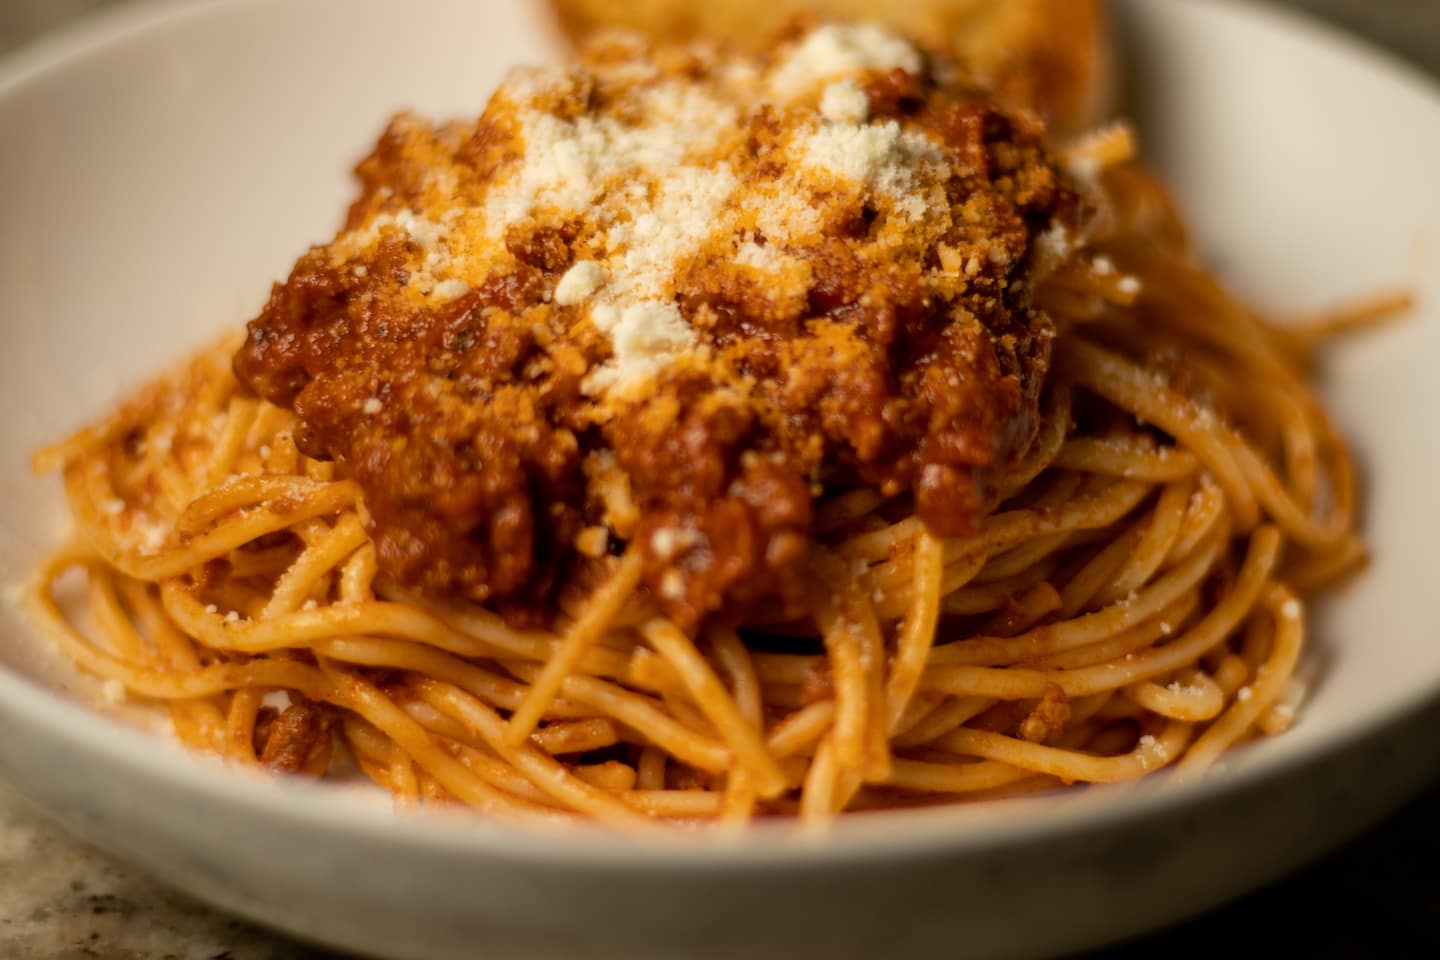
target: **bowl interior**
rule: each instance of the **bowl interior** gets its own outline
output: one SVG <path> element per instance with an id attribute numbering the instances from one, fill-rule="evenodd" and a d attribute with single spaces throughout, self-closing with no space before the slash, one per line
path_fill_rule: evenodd
<path id="1" fill-rule="evenodd" d="M 347 173 L 397 108 L 435 116 L 476 114 L 508 65 L 557 59 L 560 46 L 536 4 L 521 0 L 400 5 L 380 0 L 215 0 L 125 12 L 29 51 L 0 70 L 0 210 L 0 410 L 0 583 L 16 583 L 65 531 L 57 481 L 29 475 L 28 453 L 103 411 L 121 392 L 221 330 L 244 323 L 306 244 L 330 236 L 353 189 Z M 1381 723 L 1440 689 L 1440 608 L 1425 603 L 1431 545 L 1440 531 L 1440 501 L 1429 493 L 1440 459 L 1433 357 L 1440 356 L 1439 268 L 1431 250 L 1440 221 L 1440 195 L 1428 187 L 1440 161 L 1440 101 L 1426 85 L 1330 34 L 1226 3 L 1121 0 L 1116 10 L 1131 57 L 1135 111 L 1147 156 L 1169 177 L 1209 259 L 1237 288 L 1268 310 L 1297 313 L 1403 284 L 1418 293 L 1420 307 L 1403 324 L 1336 345 L 1324 364 L 1325 394 L 1363 464 L 1372 566 L 1318 613 L 1309 661 L 1318 680 L 1293 732 L 1248 751 L 1240 763 L 1264 773 Z M 85 700 L 91 688 L 45 650 L 8 607 L 0 616 L 0 691 L 26 696 L 47 722 L 112 745 L 135 739 L 33 692 L 36 686 Z M 145 775 L 183 776 L 190 761 L 171 758 Z"/>
<path id="2" fill-rule="evenodd" d="M 1373 556 L 1366 571 L 1317 607 L 1307 663 L 1315 682 L 1300 725 L 1253 752 L 1280 752 L 1337 737 L 1400 703 L 1432 694 L 1440 687 L 1440 615 L 1421 601 L 1431 576 L 1422 544 L 1440 528 L 1440 515 L 1424 475 L 1440 463 L 1440 433 L 1430 425 L 1440 394 L 1423 368 L 1440 347 L 1440 266 L 1433 243 L 1440 238 L 1440 195 L 1417 187 L 1440 150 L 1440 102 L 1427 82 L 1389 68 L 1380 57 L 1309 24 L 1234 5 L 1140 3 L 1122 4 L 1126 47 L 1134 61 L 1131 95 L 1146 157 L 1165 174 L 1208 264 L 1255 306 L 1281 319 L 1403 288 L 1415 294 L 1418 309 L 1390 327 L 1340 340 L 1326 354 L 1319 372 L 1324 399 L 1356 455 L 1364 486 L 1363 526 Z"/>

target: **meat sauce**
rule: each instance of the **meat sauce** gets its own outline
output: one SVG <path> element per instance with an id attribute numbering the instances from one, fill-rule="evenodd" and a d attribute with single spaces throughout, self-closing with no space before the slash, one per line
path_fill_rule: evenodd
<path id="1" fill-rule="evenodd" d="M 701 47 L 647 49 L 625 40 L 596 47 L 574 68 L 513 73 L 476 122 L 433 127 L 409 115 L 396 118 L 357 171 L 362 189 L 336 239 L 303 255 L 249 328 L 234 370 L 257 395 L 297 413 L 299 447 L 361 485 L 382 570 L 429 594 L 456 594 L 511 610 L 544 610 L 585 549 L 643 550 L 646 583 L 663 610 L 687 627 L 718 611 L 738 618 L 759 602 L 800 605 L 817 499 L 861 484 L 913 500 L 916 514 L 939 535 L 965 534 L 989 506 L 985 477 L 1033 435 L 1053 329 L 1030 299 L 1036 279 L 1063 255 L 1078 203 L 1045 149 L 1039 121 L 1004 109 L 967 84 L 955 67 L 871 28 L 824 27 L 782 40 L 767 57 L 749 58 Z"/>

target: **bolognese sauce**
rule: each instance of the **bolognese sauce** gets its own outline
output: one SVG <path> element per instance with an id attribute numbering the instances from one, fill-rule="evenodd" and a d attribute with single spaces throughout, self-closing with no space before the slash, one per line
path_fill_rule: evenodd
<path id="1" fill-rule="evenodd" d="M 581 555 L 639 547 L 650 592 L 675 621 L 690 626 L 715 611 L 799 605 L 817 498 L 861 485 L 913 501 L 917 516 L 938 535 L 965 534 L 990 506 L 986 477 L 1033 437 L 1053 326 L 1031 300 L 1034 283 L 1066 257 L 1080 206 L 1044 145 L 1040 121 L 997 104 L 948 63 L 872 26 L 829 25 L 795 33 L 761 57 L 698 46 L 653 48 L 615 38 L 594 46 L 577 66 L 512 72 L 476 122 L 436 126 L 402 114 L 357 169 L 362 190 L 334 241 L 310 249 L 272 294 L 234 360 L 240 382 L 297 415 L 297 444 L 361 485 L 381 570 L 428 593 L 453 593 L 518 609 L 544 601 Z"/>

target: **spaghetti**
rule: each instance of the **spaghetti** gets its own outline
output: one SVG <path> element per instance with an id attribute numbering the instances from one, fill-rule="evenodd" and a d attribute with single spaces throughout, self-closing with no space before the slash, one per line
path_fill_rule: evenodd
<path id="1" fill-rule="evenodd" d="M 79 667 L 167 710 L 182 741 L 246 764 L 324 776 L 354 766 L 405 803 L 459 802 L 497 816 L 592 819 L 625 827 L 660 820 L 743 822 L 757 815 L 794 814 L 818 823 L 843 812 L 1012 795 L 1072 784 L 1129 780 L 1169 766 L 1197 774 L 1233 745 L 1288 728 L 1298 699 L 1306 598 L 1362 564 L 1350 455 L 1309 387 L 1307 370 L 1319 338 L 1345 320 L 1290 329 L 1271 326 L 1234 301 L 1195 261 L 1160 187 L 1128 157 L 1128 137 L 1114 131 L 1071 147 L 1065 162 L 1094 176 L 1084 245 L 1037 279 L 1032 300 L 1056 325 L 1032 431 L 985 472 L 990 498 L 966 530 L 941 532 L 917 515 L 916 496 L 889 483 L 826 487 L 815 497 L 810 548 L 792 571 L 798 594 L 740 605 L 738 618 L 667 602 L 642 551 L 614 536 L 609 550 L 580 548 L 552 596 L 549 620 L 507 615 L 465 591 L 406 581 L 381 561 L 367 489 L 333 461 L 305 455 L 305 422 L 282 403 L 258 398 L 231 369 L 241 341 L 228 337 L 138 393 L 107 419 L 36 455 L 36 469 L 62 471 L 77 535 L 41 566 L 28 600 L 36 624 Z M 56 583 L 73 569 L 84 574 L 83 611 L 58 601 Z"/>

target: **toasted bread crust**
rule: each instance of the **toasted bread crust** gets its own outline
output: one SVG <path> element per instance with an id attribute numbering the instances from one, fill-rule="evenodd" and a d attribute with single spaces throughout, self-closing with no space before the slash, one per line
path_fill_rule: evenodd
<path id="1" fill-rule="evenodd" d="M 597 31 L 609 28 L 632 29 L 658 41 L 703 36 L 744 45 L 765 43 L 797 15 L 877 20 L 930 46 L 948 48 L 983 81 L 1011 103 L 1036 110 L 1062 135 L 1083 129 L 1101 119 L 1108 98 L 1108 58 L 1104 0 L 895 0 L 881 5 L 871 0 L 728 0 L 724 3 L 693 3 L 688 0 L 549 0 L 562 28 L 573 42 L 580 43 Z"/>

